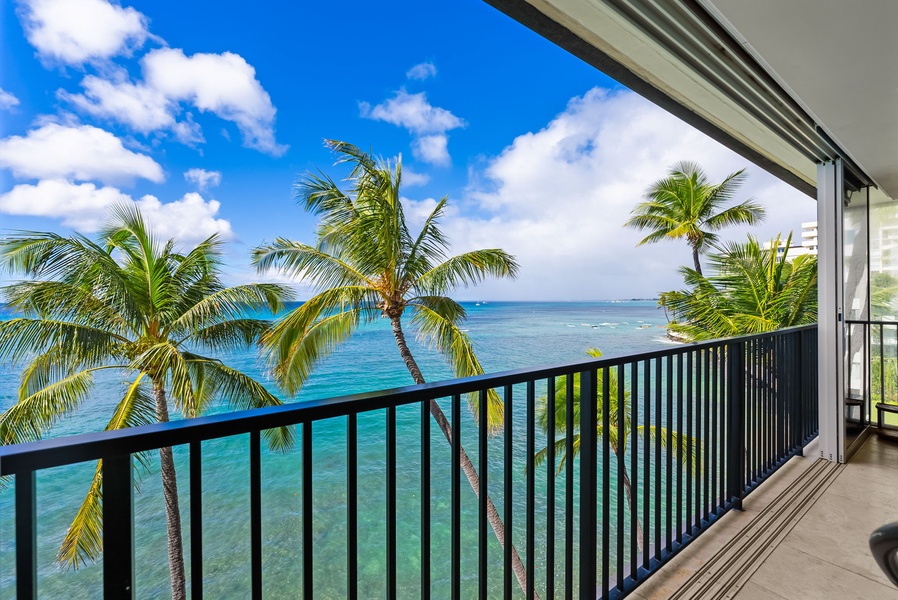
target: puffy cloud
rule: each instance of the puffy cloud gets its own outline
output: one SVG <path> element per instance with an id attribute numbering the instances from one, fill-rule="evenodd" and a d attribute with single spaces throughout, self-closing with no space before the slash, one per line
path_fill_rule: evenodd
<path id="1" fill-rule="evenodd" d="M 416 65 L 409 69 L 406 74 L 408 79 L 421 80 L 436 76 L 437 72 L 435 65 L 431 62 L 424 62 Z"/>
<path id="2" fill-rule="evenodd" d="M 360 113 L 363 118 L 382 121 L 408 129 L 415 136 L 412 142 L 413 153 L 417 159 L 433 164 L 446 165 L 450 162 L 446 132 L 453 129 L 466 127 L 467 123 L 447 110 L 439 107 L 435 107 L 428 102 L 425 93 L 410 94 L 401 88 L 393 97 L 380 104 L 373 106 L 365 102 L 360 103 Z"/>
<path id="3" fill-rule="evenodd" d="M 412 142 L 413 155 L 420 160 L 432 164 L 445 166 L 449 164 L 451 160 L 448 150 L 448 140 L 446 135 L 442 134 L 437 134 L 419 137 Z"/>
<path id="4" fill-rule="evenodd" d="M 120 139 L 106 131 L 89 125 L 71 126 L 50 123 L 28 132 L 26 136 L 13 136 L 0 140 L 0 168 L 9 168 L 16 176 L 24 178 L 50 179 L 98 180 L 105 183 L 131 182 L 137 177 L 159 183 L 164 180 L 163 168 L 148 156 L 130 151 L 124 147 Z"/>
<path id="5" fill-rule="evenodd" d="M 430 180 L 430 176 L 426 174 L 416 172 L 403 166 L 402 173 L 402 184 L 406 187 L 410 187 L 426 185 Z"/>
<path id="6" fill-rule="evenodd" d="M 445 109 L 432 106 L 427 100 L 425 92 L 411 94 L 401 89 L 391 98 L 373 107 L 367 103 L 361 103 L 360 107 L 362 116 L 370 119 L 383 121 L 395 125 L 403 127 L 416 134 L 441 133 L 449 130 L 466 126 L 466 122 Z"/>
<path id="7" fill-rule="evenodd" d="M 58 95 L 63 99 L 70 101 L 78 108 L 91 115 L 114 119 L 144 134 L 157 130 L 171 128 L 175 123 L 172 102 L 163 94 L 152 88 L 142 85 L 137 85 L 127 81 L 113 82 L 94 76 L 87 76 L 80 82 L 85 91 L 79 96 L 60 91 Z"/>
<path id="8" fill-rule="evenodd" d="M 219 186 L 221 179 L 221 172 L 217 171 L 208 171 L 198 168 L 192 168 L 185 172 L 184 176 L 187 181 L 196 185 L 198 189 L 203 190 L 209 187 Z"/>
<path id="9" fill-rule="evenodd" d="M 466 198 L 454 203 L 460 214 L 444 220 L 444 229 L 454 243 L 454 253 L 484 247 L 500 247 L 516 255 L 523 269 L 516 282 L 492 281 L 477 286 L 477 298 L 588 299 L 646 297 L 683 286 L 676 267 L 691 264 L 690 252 L 684 240 L 636 247 L 645 234 L 622 226 L 648 186 L 665 175 L 671 165 L 682 159 L 697 161 L 714 181 L 748 165 L 747 161 L 634 93 L 593 90 L 571 101 L 566 109 L 540 131 L 523 134 L 472 175 Z M 799 230 L 801 222 L 815 219 L 816 206 L 813 200 L 758 168 L 751 167 L 750 178 L 736 198 L 753 197 L 768 208 L 768 221 L 751 230 L 762 239 L 768 239 L 780 231 Z M 747 228 L 725 230 L 725 238 L 744 239 Z M 419 207 L 422 213 L 430 204 Z"/>
<path id="10" fill-rule="evenodd" d="M 8 110 L 13 107 L 19 105 L 20 101 L 15 95 L 0 88 L 0 110 Z"/>
<path id="11" fill-rule="evenodd" d="M 105 186 L 99 187 L 91 183 L 76 184 L 61 180 L 43 180 L 35 184 L 20 184 L 0 196 L 0 212 L 8 214 L 44 217 L 60 219 L 64 225 L 85 233 L 98 231 L 106 220 L 109 207 L 116 202 L 129 201 L 136 202 L 157 234 L 164 239 L 174 238 L 183 243 L 196 242 L 216 233 L 226 238 L 233 237 L 230 222 L 216 217 L 221 204 L 215 200 L 205 200 L 198 193 L 188 193 L 178 201 L 163 203 L 154 196 L 148 195 L 136 200 L 114 187 Z"/>
<path id="12" fill-rule="evenodd" d="M 135 9 L 122 7 L 104 0 L 26 0 L 22 12 L 24 29 L 29 42 L 37 49 L 40 56 L 46 60 L 77 65 L 93 59 L 107 59 L 141 46 L 148 36 L 146 17 Z"/>
<path id="13" fill-rule="evenodd" d="M 178 102 L 183 101 L 190 102 L 200 110 L 214 113 L 221 118 L 236 123 L 243 136 L 245 145 L 277 156 L 286 152 L 287 146 L 276 143 L 274 131 L 275 109 L 269 96 L 255 76 L 255 69 L 240 56 L 234 53 L 212 54 L 198 53 L 188 57 L 179 49 L 162 48 L 149 53 L 142 60 L 145 85 L 171 101 Z"/>

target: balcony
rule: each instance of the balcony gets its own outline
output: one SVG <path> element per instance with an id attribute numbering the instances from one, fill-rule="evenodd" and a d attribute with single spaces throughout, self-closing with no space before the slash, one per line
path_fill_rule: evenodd
<path id="1" fill-rule="evenodd" d="M 266 597 L 283 593 L 293 597 L 551 597 L 582 598 L 663 597 L 691 552 L 722 545 L 721 536 L 761 509 L 759 499 L 776 495 L 805 459 L 795 458 L 817 432 L 817 330 L 812 326 L 738 338 L 681 346 L 657 352 L 491 375 L 366 394 L 0 448 L 0 474 L 14 476 L 14 533 L 14 576 L 3 574 L 4 593 L 33 599 L 55 551 L 41 535 L 40 490 L 48 469 L 103 459 L 103 563 L 93 571 L 96 598 L 158 597 L 164 590 L 166 561 L 140 547 L 149 530 L 165 526 L 159 493 L 134 494 L 135 453 L 172 445 L 179 460 L 190 597 Z M 238 499 L 247 509 L 223 517 L 213 498 L 216 487 L 204 449 L 222 439 L 231 440 L 224 476 L 246 482 Z M 265 429 L 295 425 L 300 442 L 290 455 L 273 455 L 263 445 Z M 223 530 L 243 569 L 211 569 L 209 539 Z M 505 401 L 503 430 L 487 432 L 484 412 L 470 414 L 468 401 L 484 403 L 495 393 Z M 449 444 L 431 418 L 437 406 L 446 416 L 451 433 Z M 329 540 L 342 548 L 340 560 L 323 559 L 322 547 Z M 322 483 L 315 471 L 336 463 L 340 476 Z M 360 435 L 361 422 L 376 422 L 376 435 Z M 274 460 L 293 461 L 287 472 L 272 469 Z M 490 513 L 499 516 L 504 530 L 495 532 Z M 478 477 L 465 477 L 467 459 Z M 545 463 L 538 467 L 537 452 L 543 448 Z M 866 522 L 857 534 L 869 534 Z"/>
<path id="2" fill-rule="evenodd" d="M 773 600 L 808 598 L 824 600 L 848 598 L 895 599 L 898 593 L 873 560 L 868 543 L 870 532 L 895 518 L 894 507 L 898 501 L 898 437 L 874 437 L 868 439 L 847 464 L 841 465 L 817 459 L 813 448 L 808 448 L 807 457 L 795 457 L 743 502 L 744 512 L 730 512 L 706 535 L 674 559 L 633 595 L 641 600 L 733 598 L 737 600 L 764 598 Z"/>

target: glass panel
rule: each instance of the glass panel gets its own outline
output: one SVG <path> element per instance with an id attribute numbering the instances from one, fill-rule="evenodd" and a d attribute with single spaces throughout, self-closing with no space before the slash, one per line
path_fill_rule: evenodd
<path id="1" fill-rule="evenodd" d="M 874 191 L 870 196 L 870 282 L 871 316 L 874 323 L 871 327 L 870 350 L 871 396 L 871 421 L 878 422 L 879 414 L 877 403 L 898 404 L 898 202 Z M 898 426 L 898 414 L 883 410 L 882 421 L 885 426 Z"/>
<path id="2" fill-rule="evenodd" d="M 850 194 L 843 209 L 843 228 L 844 316 L 846 322 L 845 355 L 845 398 L 844 409 L 845 445 L 846 451 L 869 422 L 869 398 L 868 323 L 870 316 L 869 289 L 869 194 L 867 188 Z"/>

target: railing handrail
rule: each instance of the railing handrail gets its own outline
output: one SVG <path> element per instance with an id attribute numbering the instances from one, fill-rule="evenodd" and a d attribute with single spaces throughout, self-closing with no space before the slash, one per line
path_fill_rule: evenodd
<path id="1" fill-rule="evenodd" d="M 898 325 L 898 320 L 891 321 L 885 320 L 846 319 L 845 322 L 847 324 L 857 324 L 880 325 Z"/>
<path id="2" fill-rule="evenodd" d="M 682 346 L 623 356 L 584 360 L 558 365 L 512 370 L 497 373 L 328 398 L 139 426 L 131 428 L 74 435 L 0 447 L 0 476 L 5 476 L 172 446 L 242 434 L 410 404 L 437 398 L 445 398 L 555 376 L 560 376 L 670 356 L 702 349 L 817 328 L 816 323 L 750 335 L 688 343 Z"/>

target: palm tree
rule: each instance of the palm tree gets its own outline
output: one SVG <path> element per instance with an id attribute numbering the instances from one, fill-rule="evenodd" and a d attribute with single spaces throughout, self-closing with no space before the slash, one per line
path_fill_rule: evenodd
<path id="1" fill-rule="evenodd" d="M 484 373 L 469 338 L 459 327 L 466 317 L 464 307 L 445 295 L 456 287 L 475 284 L 487 277 L 516 277 L 518 266 L 513 257 L 499 249 L 483 249 L 447 257 L 449 244 L 438 226 L 448 201 L 444 196 L 436 205 L 416 237 L 409 231 L 400 197 L 401 159 L 394 164 L 377 159 L 346 142 L 329 141 L 325 144 L 339 155 L 338 163 L 349 163 L 351 188 L 347 193 L 325 174 L 307 174 L 297 185 L 296 198 L 304 209 L 320 218 L 315 246 L 280 238 L 255 250 L 252 259 L 260 270 L 276 268 L 291 276 L 310 282 L 319 293 L 280 320 L 262 341 L 276 377 L 286 392 L 296 394 L 317 362 L 329 354 L 362 324 L 380 318 L 389 318 L 399 353 L 416 384 L 426 381 L 407 344 L 402 317 L 410 314 L 410 324 L 419 339 L 425 340 L 442 353 L 459 378 Z M 505 413 L 500 397 L 491 390 L 486 407 L 480 407 L 477 394 L 469 396 L 469 406 L 475 414 L 484 409 L 489 430 L 498 431 Z M 479 477 L 464 448 L 460 449 L 460 465 L 476 495 L 479 489 Z M 451 445 L 452 428 L 436 400 L 431 400 L 428 409 Z M 487 499 L 488 520 L 504 548 L 504 525 L 491 499 Z M 513 548 L 514 570 L 522 589 L 526 589 L 526 572 L 517 553 Z"/>
<path id="2" fill-rule="evenodd" d="M 711 184 L 700 166 L 695 163 L 684 161 L 674 165 L 668 176 L 652 184 L 645 195 L 646 201 L 637 205 L 624 225 L 650 232 L 638 245 L 653 243 L 663 240 L 685 238 L 692 250 L 695 272 L 702 273 L 699 257 L 706 245 L 714 243 L 719 239 L 715 232 L 727 226 L 740 224 L 753 225 L 763 220 L 765 216 L 764 208 L 750 199 L 729 208 L 724 208 L 733 198 L 737 189 L 746 179 L 745 169 L 729 174 L 720 184 Z"/>
<path id="3" fill-rule="evenodd" d="M 779 253 L 780 240 L 779 236 L 767 247 L 762 248 L 758 240 L 749 235 L 746 243 L 727 243 L 709 257 L 716 274 L 707 278 L 693 269 L 681 268 L 688 289 L 667 293 L 666 305 L 678 322 L 669 324 L 670 329 L 697 341 L 772 331 L 781 328 L 813 323 L 817 320 L 817 261 L 815 256 L 800 255 L 789 261 L 788 250 L 791 243 L 791 234 L 785 242 L 785 252 Z"/>
<path id="4" fill-rule="evenodd" d="M 625 390 L 623 410 L 624 415 L 623 430 L 618 428 L 619 393 L 617 372 L 613 369 L 609 369 L 609 396 L 607 409 L 610 415 L 608 432 L 604 430 L 601 416 L 604 412 L 604 399 L 601 392 L 604 388 L 604 369 L 598 369 L 597 413 L 600 417 L 597 424 L 597 439 L 607 434 L 609 447 L 616 457 L 620 458 L 626 455 L 627 441 L 633 433 L 633 425 L 631 421 L 630 393 Z M 567 459 L 567 377 L 558 377 L 555 382 L 554 406 L 550 408 L 546 397 L 539 398 L 536 412 L 537 424 L 547 433 L 550 420 L 554 415 L 555 431 L 561 434 L 553 443 L 559 460 L 555 476 L 561 473 Z M 697 441 L 678 432 L 652 426 L 636 425 L 635 434 L 644 438 L 647 432 L 653 442 L 659 442 L 664 446 L 671 442 L 674 448 L 686 448 L 688 453 L 681 453 L 681 459 L 685 465 L 691 460 L 694 469 L 698 469 L 696 458 Z M 573 459 L 580 451 L 580 375 L 574 373 L 572 386 L 573 424 Z M 632 498 L 632 485 L 625 464 L 619 473 L 625 490 L 629 511 L 634 515 L 639 514 Z M 547 460 L 548 446 L 534 454 L 534 464 L 537 468 Z M 636 540 L 639 548 L 643 548 L 643 536 L 642 523 L 636 517 Z M 586 353 L 596 359 L 603 355 L 599 349 L 589 348 Z"/>
<path id="5" fill-rule="evenodd" d="M 0 265 L 28 278 L 3 288 L 6 301 L 25 316 L 0 323 L 0 360 L 26 361 L 16 403 L 0 417 L 0 443 L 11 444 L 37 440 L 59 420 L 82 406 L 91 394 L 95 373 L 118 370 L 130 379 L 106 429 L 117 429 L 170 420 L 169 400 L 184 417 L 195 417 L 219 398 L 236 410 L 275 405 L 282 403 L 255 380 L 215 359 L 198 353 L 252 347 L 268 324 L 247 314 L 248 309 L 267 307 L 276 312 L 290 293 L 279 285 L 259 284 L 224 287 L 219 279 L 221 240 L 213 235 L 186 253 L 178 253 L 172 240 L 163 243 L 154 237 L 136 206 L 130 203 L 114 206 L 109 223 L 95 242 L 79 234 L 65 237 L 53 233 L 25 232 L 0 240 Z M 59 549 L 58 560 L 69 568 L 97 558 L 102 551 L 102 464 L 98 462 L 91 486 Z M 186 588 L 176 474 L 171 448 L 159 449 L 167 521 L 169 561 L 173 599 L 185 599 Z M 293 442 L 293 431 L 285 428 L 265 432 L 270 446 L 286 450 Z M 137 456 L 145 466 L 149 456 Z"/>

